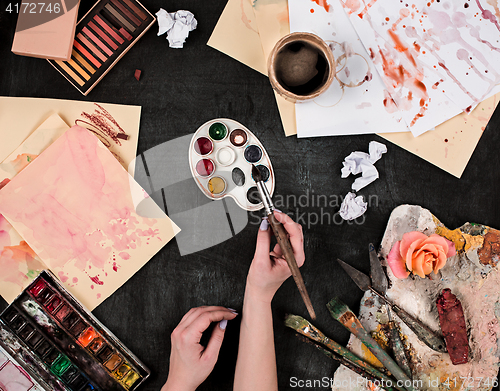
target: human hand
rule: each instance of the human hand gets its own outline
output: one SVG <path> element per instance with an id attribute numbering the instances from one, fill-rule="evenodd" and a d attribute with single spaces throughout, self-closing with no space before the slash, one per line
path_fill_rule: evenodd
<path id="1" fill-rule="evenodd" d="M 286 261 L 283 257 L 280 246 L 276 244 L 272 252 L 270 250 L 272 230 L 269 227 L 267 221 L 263 220 L 257 236 L 257 241 L 255 254 L 247 277 L 247 289 L 249 293 L 266 302 L 271 302 L 274 295 L 277 290 L 286 279 L 291 276 L 291 271 Z M 288 216 L 275 210 L 274 215 L 278 221 L 282 223 L 289 236 L 290 241 L 298 267 L 302 266 L 305 260 L 302 226 L 296 223 Z"/>
<path id="2" fill-rule="evenodd" d="M 171 335 L 171 348 L 169 373 L 167 381 L 161 391 L 194 391 L 208 376 L 215 366 L 224 336 L 227 321 L 235 318 L 237 313 L 224 307 L 214 306 L 206 306 L 191 309 L 182 319 Z M 202 333 L 209 327 L 212 322 L 220 322 L 214 328 L 206 348 L 200 344 Z"/>

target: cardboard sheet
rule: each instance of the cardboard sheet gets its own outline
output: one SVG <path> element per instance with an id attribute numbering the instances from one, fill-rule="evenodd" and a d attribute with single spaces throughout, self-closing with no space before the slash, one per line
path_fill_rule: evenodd
<path id="1" fill-rule="evenodd" d="M 141 108 L 140 106 L 123 105 L 54 99 L 4 97 L 0 97 L 0 161 L 2 161 L 53 113 L 57 113 L 70 126 L 74 125 L 76 121 L 81 125 L 95 132 L 103 143 L 111 150 L 125 168 L 135 159 L 137 148 Z M 128 140 L 121 139 L 115 140 L 114 136 L 122 131 L 129 136 Z"/>
<path id="2" fill-rule="evenodd" d="M 250 0 L 230 0 L 227 4 L 207 44 L 212 47 L 227 54 L 255 70 L 267 76 L 267 65 L 264 58 L 259 32 L 253 8 Z M 237 40 L 227 38 L 238 37 Z M 239 43 L 244 41 L 244 46 Z"/>
<path id="3" fill-rule="evenodd" d="M 0 211 L 10 224 L 17 230 L 46 266 L 56 273 L 71 293 L 91 311 L 123 284 L 169 241 L 179 232 L 178 228 L 163 212 L 118 162 L 112 153 L 89 131 L 79 126 L 75 126 L 63 134 L 41 154 L 0 190 Z M 8 276 L 15 276 L 19 271 L 17 265 L 7 262 L 1 266 Z M 136 212 L 133 201 L 142 198 L 141 207 L 155 217 L 144 217 Z M 32 267 L 36 269 L 39 265 L 28 263 L 28 268 Z M 5 234 L 0 236 L 4 242 L 9 239 Z"/>

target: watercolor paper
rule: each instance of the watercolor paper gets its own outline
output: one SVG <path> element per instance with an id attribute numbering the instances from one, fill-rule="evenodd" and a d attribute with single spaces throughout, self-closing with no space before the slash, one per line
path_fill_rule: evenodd
<path id="1" fill-rule="evenodd" d="M 0 214 L 0 268 L 3 272 L 0 276 L 0 294 L 8 303 L 12 302 L 31 281 L 37 276 L 39 272 L 47 267 L 29 246 L 9 222 Z M 0 165 L 0 187 L 4 186 L 29 164 L 70 127 L 56 114 L 53 114 L 37 129 L 8 157 Z"/>
<path id="2" fill-rule="evenodd" d="M 358 1 L 351 1 L 343 3 L 349 18 L 370 55 L 390 94 L 397 106 L 403 113 L 403 117 L 414 134 L 418 135 L 454 116 L 461 110 L 468 112 L 477 104 L 488 97 L 493 87 L 500 82 L 500 26 L 498 20 L 500 13 L 495 2 L 486 1 L 460 2 L 438 2 L 423 0 L 406 1 L 396 4 L 380 0 L 365 5 Z"/>
<path id="3" fill-rule="evenodd" d="M 308 32 L 318 35 L 331 47 L 336 63 L 336 75 L 330 88 L 316 99 L 296 104 L 297 137 L 400 132 L 409 131 L 402 118 L 401 112 L 390 104 L 390 96 L 374 66 L 370 57 L 357 35 L 339 0 L 326 0 L 318 4 L 309 0 L 289 0 L 290 28 L 291 32 Z"/>
<path id="4" fill-rule="evenodd" d="M 414 154 L 422 158 L 453 175 L 460 178 L 500 98 L 500 93 L 495 91 L 495 95 L 483 101 L 469 115 L 462 113 L 440 125 L 436 126 L 435 130 L 427 132 L 419 137 L 415 137 L 409 132 L 379 134 L 380 136 Z M 239 4 L 240 0 L 229 0 L 225 10 L 220 19 L 212 35 L 218 38 L 211 42 L 211 46 L 255 69 L 257 63 L 264 63 L 263 53 L 261 49 L 256 50 L 255 43 L 258 35 L 258 31 L 247 29 L 242 21 L 243 17 L 240 11 Z M 285 127 L 286 135 L 296 134 L 294 109 L 287 112 L 280 111 L 283 123 L 292 124 Z M 234 30 L 249 32 L 241 35 L 226 33 Z"/>
<path id="5" fill-rule="evenodd" d="M 70 127 L 76 123 L 94 132 L 126 169 L 135 158 L 137 149 L 139 130 L 141 107 L 137 106 L 124 105 L 53 99 L 6 97 L 0 97 L 0 153 L 1 162 L 53 113 L 57 113 Z M 126 140 L 116 136 L 121 133 L 125 134 L 130 137 Z"/>
<path id="6" fill-rule="evenodd" d="M 109 296 L 136 272 L 179 231 L 178 227 L 165 215 L 145 192 L 129 175 L 105 146 L 89 131 L 79 126 L 75 126 L 66 132 L 0 191 L 0 211 L 21 235 L 39 257 L 61 280 L 71 293 L 89 309 L 93 309 Z M 150 209 L 155 209 L 159 218 L 143 218 L 135 211 L 133 199 L 137 200 L 140 194 Z"/>

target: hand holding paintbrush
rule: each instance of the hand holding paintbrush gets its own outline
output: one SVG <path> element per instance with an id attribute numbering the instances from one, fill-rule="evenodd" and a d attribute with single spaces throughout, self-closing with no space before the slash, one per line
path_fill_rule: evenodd
<path id="1" fill-rule="evenodd" d="M 273 231 L 278 244 L 275 248 L 273 255 L 278 258 L 284 258 L 289 266 L 291 273 L 298 288 L 303 300 L 312 319 L 316 319 L 315 313 L 296 260 L 291 243 L 289 243 L 295 239 L 291 234 L 288 238 L 288 233 L 283 224 L 289 224 L 294 222 L 290 221 L 286 221 L 286 215 L 278 216 L 274 214 L 275 209 L 268 191 L 263 181 L 259 170 L 252 164 L 252 175 L 257 185 L 261 199 L 264 205 L 269 224 Z"/>

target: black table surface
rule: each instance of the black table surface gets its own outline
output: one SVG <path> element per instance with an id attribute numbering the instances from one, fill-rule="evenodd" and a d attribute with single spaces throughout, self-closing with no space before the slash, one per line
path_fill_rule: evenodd
<path id="1" fill-rule="evenodd" d="M 369 273 L 368 243 L 380 244 L 391 210 L 402 204 L 417 204 L 428 209 L 451 229 L 473 221 L 500 229 L 500 204 L 498 200 L 500 178 L 498 146 L 500 142 L 500 113 L 497 109 L 486 129 L 461 179 L 455 177 L 375 135 L 330 137 L 302 139 L 285 137 L 274 96 L 267 78 L 206 44 L 225 5 L 225 0 L 210 1 L 144 0 L 144 4 L 153 14 L 163 7 L 169 12 L 186 9 L 194 13 L 199 27 L 189 35 L 184 49 L 170 49 L 164 35 L 158 38 L 155 24 L 104 78 L 88 96 L 84 97 L 44 60 L 14 55 L 10 50 L 18 15 L 4 11 L 9 2 L 0 2 L 0 96 L 54 98 L 138 105 L 142 106 L 138 154 L 166 141 L 192 133 L 207 120 L 221 117 L 232 118 L 242 123 L 255 133 L 270 154 L 276 177 L 276 196 L 324 195 L 339 200 L 349 192 L 353 179 L 340 179 L 343 158 L 353 151 L 368 151 L 368 142 L 375 140 L 386 143 L 388 151 L 376 165 L 381 178 L 358 192 L 372 201 L 364 218 L 355 223 L 335 221 L 304 225 L 306 260 L 302 273 L 318 316 L 316 325 L 340 343 L 347 344 L 348 332 L 331 319 L 324 304 L 337 295 L 357 312 L 362 294 L 334 261 L 338 257 Z M 205 250 L 181 257 L 175 239 L 170 242 L 127 282 L 92 312 L 152 370 L 153 374 L 142 390 L 158 390 L 167 378 L 171 332 L 189 308 L 204 305 L 222 305 L 241 311 L 246 275 L 253 255 L 258 227 L 254 222 L 230 240 Z M 306 308 L 292 279 L 283 284 L 273 300 L 275 339 L 280 390 L 292 389 L 290 378 L 315 380 L 333 376 L 337 364 L 312 347 L 305 344 L 283 325 L 284 314 L 291 313 L 307 316 Z M 229 323 L 217 366 L 199 390 L 231 390 L 239 339 L 239 319 Z M 295 218 L 322 213 L 320 208 L 310 203 L 306 206 L 290 205 L 281 208 Z M 95 1 L 81 0 L 80 17 L 93 5 Z M 333 205 L 323 209 L 325 213 L 334 214 L 340 207 Z M 135 69 L 143 70 L 140 83 L 133 78 Z M 0 311 L 8 304 L 0 298 Z"/>

